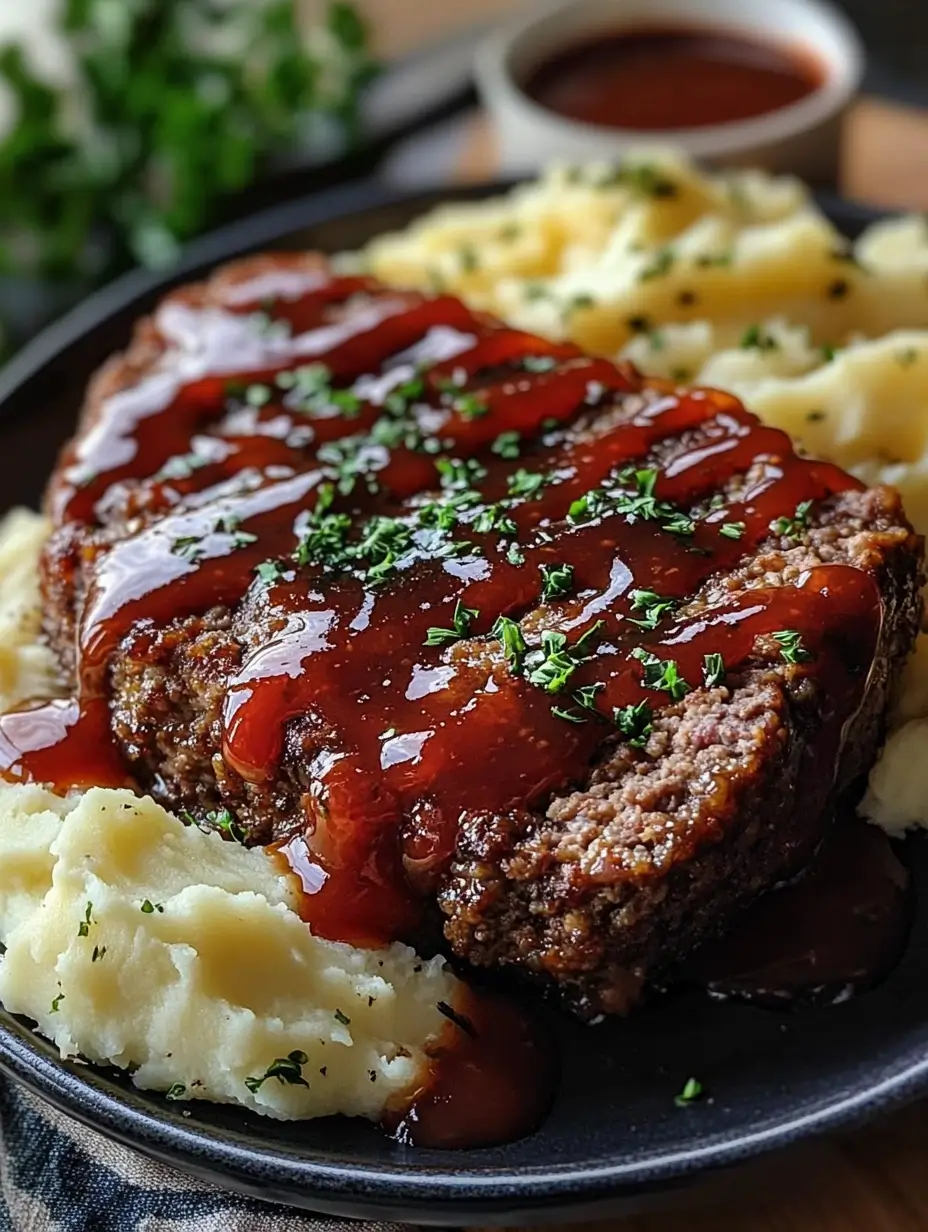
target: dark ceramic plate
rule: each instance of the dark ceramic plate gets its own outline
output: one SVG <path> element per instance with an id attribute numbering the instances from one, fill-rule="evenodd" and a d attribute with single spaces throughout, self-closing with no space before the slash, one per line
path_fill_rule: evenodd
<path id="1" fill-rule="evenodd" d="M 303 1207 L 358 1217 L 396 1217 L 438 1223 L 509 1222 L 590 1215 L 668 1188 L 686 1178 L 855 1122 L 928 1090 L 928 844 L 910 843 L 906 851 L 922 898 L 907 953 L 889 979 L 873 992 L 837 1006 L 784 1013 L 713 1001 L 695 992 L 658 1000 L 629 1020 L 589 1029 L 560 1018 L 554 1024 L 563 1052 L 563 1084 L 550 1118 L 534 1136 L 501 1148 L 449 1153 L 398 1147 L 365 1122 L 340 1119 L 288 1125 L 203 1103 L 186 1110 L 134 1089 L 125 1077 L 64 1062 L 20 1020 L 0 1014 L 0 1066 L 55 1104 L 97 1129 L 176 1166 L 232 1188 Z M 365 185 L 273 210 L 208 238 L 191 249 L 182 269 L 163 280 L 136 274 L 107 289 L 34 342 L 0 375 L 0 431 L 5 503 L 36 502 L 60 444 L 72 429 L 86 379 L 107 354 L 126 343 L 134 318 L 152 306 L 167 286 L 235 255 L 268 246 L 342 249 L 403 224 L 448 193 L 402 198 Z M 689 1075 L 697 1075 L 713 1097 L 688 1109 L 677 1109 L 673 1098 Z M 864 212 L 834 201 L 826 206 L 841 228 L 853 234 L 869 219 Z"/>

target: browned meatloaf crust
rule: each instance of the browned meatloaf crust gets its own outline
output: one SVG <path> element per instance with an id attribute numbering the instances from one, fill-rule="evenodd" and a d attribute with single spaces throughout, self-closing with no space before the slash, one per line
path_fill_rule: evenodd
<path id="1" fill-rule="evenodd" d="M 849 563 L 874 577 L 885 604 L 879 644 L 861 708 L 846 734 L 840 767 L 810 765 L 807 754 L 828 703 L 800 664 L 785 664 L 775 641 L 760 638 L 749 661 L 714 688 L 699 687 L 657 713 L 644 749 L 605 733 L 592 765 L 534 811 L 464 814 L 452 863 L 429 888 L 440 905 L 447 940 L 455 953 L 478 965 L 504 967 L 557 984 L 583 1013 L 622 1010 L 639 980 L 660 973 L 760 892 L 799 869 L 822 838 L 836 794 L 869 768 L 881 738 L 888 696 L 915 636 L 921 615 L 922 548 L 891 489 L 849 490 L 816 504 L 800 533 L 771 536 L 728 573 L 710 578 L 680 614 L 714 606 L 751 588 L 795 585 L 805 569 L 821 564 Z M 228 679 L 247 649 L 272 636 L 276 614 L 263 593 L 249 592 L 237 607 L 222 607 L 157 626 L 141 621 L 122 641 L 110 665 L 112 727 L 140 787 L 170 806 L 188 809 L 199 817 L 222 807 L 232 811 L 251 842 L 267 843 L 301 829 L 314 736 L 304 718 L 288 723 L 281 769 L 273 783 L 246 783 L 222 758 L 219 717 Z M 162 515 L 156 485 L 129 483 L 94 525 L 67 523 L 55 532 L 42 562 L 49 633 L 67 675 L 73 671 L 75 616 L 96 560 L 111 544 Z M 93 424 L 104 397 L 141 379 L 163 349 L 152 324 L 145 322 L 125 355 L 111 362 L 90 390 L 81 431 Z M 647 388 L 580 415 L 569 431 L 596 438 L 655 395 Z M 226 288 L 261 266 L 248 262 L 224 270 L 208 283 L 177 293 L 187 303 L 222 302 Z M 693 434 L 661 445 L 655 464 L 694 444 Z M 521 618 L 527 639 L 544 624 L 544 607 Z M 484 648 L 464 641 L 453 652 L 483 655 Z"/>

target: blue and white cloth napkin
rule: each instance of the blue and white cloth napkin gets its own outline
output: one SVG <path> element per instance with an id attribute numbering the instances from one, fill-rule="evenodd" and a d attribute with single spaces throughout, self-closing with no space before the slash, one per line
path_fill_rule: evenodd
<path id="1" fill-rule="evenodd" d="M 303 1215 L 288 1208 L 233 1195 L 153 1161 L 78 1124 L 8 1080 L 0 1078 L 0 1232 L 360 1232 L 410 1232 L 402 1224 L 359 1224 L 322 1216 Z"/>

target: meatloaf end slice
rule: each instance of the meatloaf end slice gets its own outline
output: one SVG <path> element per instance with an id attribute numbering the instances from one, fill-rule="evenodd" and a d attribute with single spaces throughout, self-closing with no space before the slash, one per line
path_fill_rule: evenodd
<path id="1" fill-rule="evenodd" d="M 462 825 L 454 865 L 439 894 L 447 938 L 456 953 L 481 966 L 504 967 L 556 987 L 582 1016 L 627 1010 L 645 981 L 657 980 L 699 942 L 722 931 L 727 921 L 758 894 L 802 869 L 826 833 L 838 796 L 871 766 L 883 734 L 887 702 L 921 622 L 922 545 L 905 520 L 898 495 L 888 488 L 842 493 L 821 511 L 799 546 L 775 540 L 731 576 L 711 584 L 703 603 L 756 585 L 793 585 L 804 569 L 823 563 L 848 563 L 873 575 L 885 604 L 879 645 L 861 708 L 846 732 L 839 767 L 810 766 L 804 752 L 816 733 L 826 701 L 798 666 L 783 663 L 777 643 L 759 642 L 754 658 L 720 687 L 696 690 L 656 714 L 645 749 L 621 741 L 604 748 L 587 781 L 551 800 L 545 812 L 468 816 Z"/>

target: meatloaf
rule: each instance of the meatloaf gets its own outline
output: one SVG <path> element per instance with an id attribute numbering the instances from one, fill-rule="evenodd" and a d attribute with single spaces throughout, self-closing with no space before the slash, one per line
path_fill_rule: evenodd
<path id="1" fill-rule="evenodd" d="M 636 993 L 760 893 L 803 867 L 824 836 L 836 797 L 868 769 L 879 745 L 888 698 L 920 623 L 923 550 L 892 489 L 864 487 L 831 465 L 798 456 L 784 434 L 763 426 L 730 395 L 646 380 L 633 369 L 510 329 L 446 296 L 390 290 L 363 276 L 336 276 L 317 255 L 251 258 L 170 295 L 91 384 L 79 429 L 49 486 L 47 503 L 55 528 L 41 563 L 49 638 L 82 719 L 94 707 L 124 775 L 191 821 L 248 843 L 279 843 L 303 879 L 309 923 L 324 934 L 364 942 L 422 938 L 437 917 L 452 952 L 475 965 L 507 968 L 557 989 L 584 1015 L 624 1010 Z"/>

